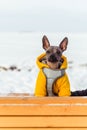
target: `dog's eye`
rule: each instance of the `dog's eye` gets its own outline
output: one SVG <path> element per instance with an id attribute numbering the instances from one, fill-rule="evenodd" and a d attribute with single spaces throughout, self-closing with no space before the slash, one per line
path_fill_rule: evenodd
<path id="1" fill-rule="evenodd" d="M 51 52 L 49 50 L 45 52 L 49 54 Z"/>

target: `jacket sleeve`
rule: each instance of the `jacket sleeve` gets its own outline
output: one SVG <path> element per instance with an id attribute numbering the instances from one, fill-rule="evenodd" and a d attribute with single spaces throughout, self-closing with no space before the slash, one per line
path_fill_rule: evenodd
<path id="1" fill-rule="evenodd" d="M 63 77 L 59 78 L 57 82 L 56 83 L 56 87 L 57 91 L 56 91 L 59 97 L 60 96 L 70 96 L 71 95 L 70 88 L 70 84 L 67 74 L 65 72 L 65 75 Z"/>
<path id="2" fill-rule="evenodd" d="M 46 78 L 42 70 L 43 69 L 41 69 L 38 75 L 36 82 L 35 92 L 34 95 L 37 96 L 46 96 L 47 95 L 46 90 Z"/>

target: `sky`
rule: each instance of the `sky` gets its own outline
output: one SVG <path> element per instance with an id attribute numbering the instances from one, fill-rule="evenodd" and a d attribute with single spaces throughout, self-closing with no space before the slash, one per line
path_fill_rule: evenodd
<path id="1" fill-rule="evenodd" d="M 14 32 L 21 31 L 38 32 L 77 32 L 87 32 L 87 0 L 0 0 L 0 32 Z"/>

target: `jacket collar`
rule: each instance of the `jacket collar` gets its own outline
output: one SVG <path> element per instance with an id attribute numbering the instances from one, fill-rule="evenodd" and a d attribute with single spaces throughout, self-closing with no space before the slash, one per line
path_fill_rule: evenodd
<path id="1" fill-rule="evenodd" d="M 42 53 L 41 55 L 37 57 L 36 63 L 37 65 L 40 69 L 44 68 L 48 68 L 50 67 L 46 64 L 42 62 L 41 63 L 41 59 L 45 57 L 46 55 L 46 53 Z M 67 67 L 67 58 L 64 56 L 62 56 L 63 60 L 64 60 L 60 68 L 61 69 L 66 69 Z"/>

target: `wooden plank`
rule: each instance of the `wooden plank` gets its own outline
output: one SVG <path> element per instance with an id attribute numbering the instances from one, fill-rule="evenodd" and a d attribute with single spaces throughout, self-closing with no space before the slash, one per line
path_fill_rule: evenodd
<path id="1" fill-rule="evenodd" d="M 87 128 L 1 128 L 0 130 L 87 130 Z"/>
<path id="2" fill-rule="evenodd" d="M 0 125 L 1 129 L 3 127 L 19 127 L 23 128 L 28 127 L 32 128 L 30 127 L 37 128 L 35 127 L 40 128 L 38 127 L 43 128 L 53 128 L 51 127 L 55 128 L 53 127 L 58 128 L 56 127 L 63 128 L 73 128 L 71 127 L 75 128 L 73 127 L 77 128 L 75 127 L 79 128 L 77 127 L 81 128 L 80 127 L 84 128 L 86 127 L 87 129 L 87 117 L 0 117 Z"/>
<path id="3" fill-rule="evenodd" d="M 86 117 L 87 113 L 87 105 L 83 104 L 0 104 L 0 115 L 22 115 L 20 116 L 24 115 L 28 115 L 26 116 L 31 115 L 56 115 L 54 116 L 61 115 L 59 116 L 66 115 L 85 115 Z"/>
<path id="4" fill-rule="evenodd" d="M 16 104 L 14 103 L 19 104 L 28 104 L 26 103 L 31 104 L 77 104 L 75 103 L 82 104 L 87 104 L 87 97 L 37 97 L 23 96 L 19 95 L 21 96 L 14 96 L 0 97 L 0 104 L 8 104 L 6 103 L 11 104 Z"/>

